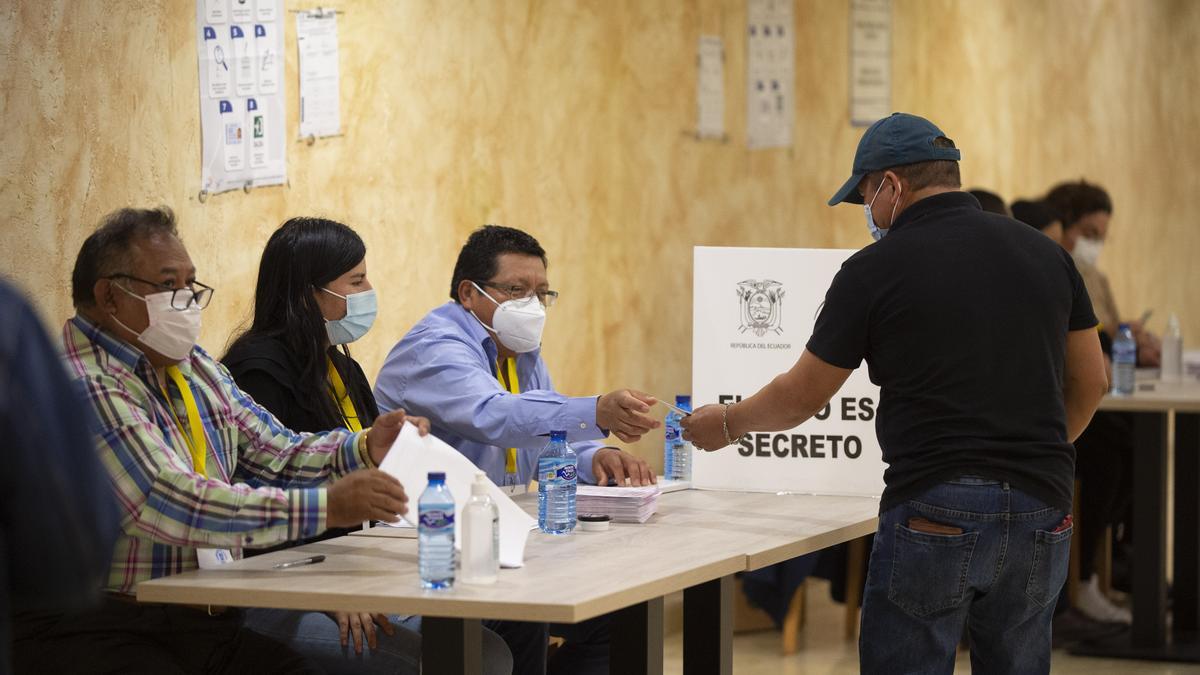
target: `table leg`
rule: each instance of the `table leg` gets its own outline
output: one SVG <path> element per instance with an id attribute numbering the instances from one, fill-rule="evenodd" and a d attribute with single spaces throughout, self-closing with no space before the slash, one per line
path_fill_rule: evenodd
<path id="1" fill-rule="evenodd" d="M 1166 589 L 1165 570 L 1166 548 L 1166 516 L 1167 434 L 1168 414 L 1164 413 L 1134 413 L 1134 445 L 1133 496 L 1134 502 L 1133 529 L 1137 554 L 1133 562 L 1132 596 L 1133 604 L 1133 619 L 1131 642 L 1134 647 L 1159 647 L 1166 643 Z"/>
<path id="2" fill-rule="evenodd" d="M 642 675 L 661 674 L 663 669 L 664 603 L 660 597 L 613 612 L 610 633 L 610 674 L 615 675 Z"/>
<path id="3" fill-rule="evenodd" d="M 431 617 L 422 617 L 422 674 L 427 675 L 480 675 L 482 671 L 482 625 L 479 619 L 466 619 Z"/>
<path id="4" fill-rule="evenodd" d="M 688 588 L 684 592 L 683 672 L 687 675 L 701 674 L 708 675 L 732 675 L 733 598 L 734 580 L 730 575 Z"/>
<path id="5" fill-rule="evenodd" d="M 1195 633 L 1200 627 L 1200 486 L 1200 414 L 1188 414 L 1176 413 L 1175 428 L 1174 548 L 1173 552 L 1174 566 L 1173 600 L 1174 616 L 1173 631 Z"/>

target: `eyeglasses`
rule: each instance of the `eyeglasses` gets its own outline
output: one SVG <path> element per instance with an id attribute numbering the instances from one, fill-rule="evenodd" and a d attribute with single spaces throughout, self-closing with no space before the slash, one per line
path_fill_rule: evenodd
<path id="1" fill-rule="evenodd" d="M 523 286 L 517 285 L 499 285 L 489 282 L 477 282 L 479 285 L 489 287 L 497 290 L 506 295 L 510 299 L 515 300 L 524 299 L 536 295 L 539 301 L 544 307 L 548 308 L 553 307 L 559 297 L 559 292 L 551 290 L 541 290 L 533 291 Z"/>
<path id="2" fill-rule="evenodd" d="M 201 283 L 193 281 L 188 286 L 176 289 L 169 285 L 149 281 L 127 274 L 114 274 L 104 278 L 111 279 L 127 279 L 157 288 L 164 292 L 168 291 L 172 292 L 170 305 L 173 309 L 181 311 L 188 309 L 193 303 L 202 309 L 206 308 L 210 302 L 215 289 Z"/>

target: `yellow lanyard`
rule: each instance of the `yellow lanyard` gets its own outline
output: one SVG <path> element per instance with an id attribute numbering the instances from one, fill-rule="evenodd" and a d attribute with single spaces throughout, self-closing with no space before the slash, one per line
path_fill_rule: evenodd
<path id="1" fill-rule="evenodd" d="M 514 358 L 506 358 L 505 363 L 507 374 L 507 385 L 500 373 L 500 363 L 497 364 L 497 378 L 500 382 L 510 393 L 520 395 L 520 390 L 519 381 Z M 507 475 L 513 476 L 517 475 L 517 448 L 508 448 L 506 452 L 506 465 L 505 470 Z"/>
<path id="2" fill-rule="evenodd" d="M 164 386 L 163 393 L 167 402 L 167 407 L 178 426 L 189 448 L 193 463 L 193 469 L 201 475 L 206 476 L 206 466 L 207 444 L 198 409 L 194 396 L 187 381 L 177 366 L 167 366 L 165 372 L 175 384 L 178 389 L 186 411 L 188 424 L 186 429 L 179 420 L 168 392 Z"/>
<path id="3" fill-rule="evenodd" d="M 333 390 L 334 402 L 339 408 L 349 430 L 353 432 L 359 432 L 363 429 L 355 408 L 342 379 L 331 359 L 327 355 L 328 369 L 328 377 Z"/>

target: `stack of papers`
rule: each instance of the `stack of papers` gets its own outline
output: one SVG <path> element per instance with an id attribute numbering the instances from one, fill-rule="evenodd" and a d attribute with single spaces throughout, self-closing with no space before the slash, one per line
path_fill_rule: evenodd
<path id="1" fill-rule="evenodd" d="M 585 485 L 577 485 L 577 511 L 578 515 L 591 514 L 601 514 L 609 516 L 613 522 L 644 523 L 656 512 L 658 496 L 662 493 L 657 485 L 641 487 L 604 487 Z"/>

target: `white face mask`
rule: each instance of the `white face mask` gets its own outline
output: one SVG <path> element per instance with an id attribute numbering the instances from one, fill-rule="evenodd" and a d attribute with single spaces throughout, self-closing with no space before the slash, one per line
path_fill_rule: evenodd
<path id="1" fill-rule="evenodd" d="M 864 208 L 868 229 L 874 241 L 878 241 L 886 235 L 887 231 L 878 227 L 873 218 L 872 210 L 872 206 L 883 186 L 882 181 L 870 203 L 864 204 Z M 894 223 L 896 205 L 898 205 L 899 194 L 897 194 L 897 200 L 893 207 L 891 219 Z"/>
<path id="2" fill-rule="evenodd" d="M 166 291 L 152 294 L 142 297 L 118 285 L 116 286 L 131 296 L 146 302 L 149 321 L 147 328 L 135 337 L 141 344 L 173 360 L 181 361 L 187 358 L 197 343 L 201 328 L 201 308 L 193 302 L 184 310 L 178 310 L 171 306 L 173 291 Z M 113 319 L 116 323 L 132 333 L 132 330 L 113 315 Z"/>
<path id="3" fill-rule="evenodd" d="M 1104 244 L 1103 240 L 1085 237 L 1080 237 L 1076 240 L 1073 255 L 1077 258 L 1094 267 L 1096 266 Z"/>
<path id="4" fill-rule="evenodd" d="M 525 353 L 535 350 L 540 346 L 546 317 L 544 308 L 536 295 L 521 299 L 511 300 L 499 303 L 472 281 L 473 287 L 498 306 L 492 318 L 494 326 L 486 326 L 472 310 L 473 316 L 488 330 L 495 334 L 502 345 L 515 353 Z"/>
<path id="5" fill-rule="evenodd" d="M 377 300 L 375 290 L 373 289 L 344 296 L 322 287 L 320 290 L 345 300 L 347 305 L 347 312 L 345 317 L 335 320 L 326 320 L 325 324 L 327 335 L 331 345 L 337 345 L 346 344 L 357 340 L 367 333 L 373 324 L 377 313 Z"/>

